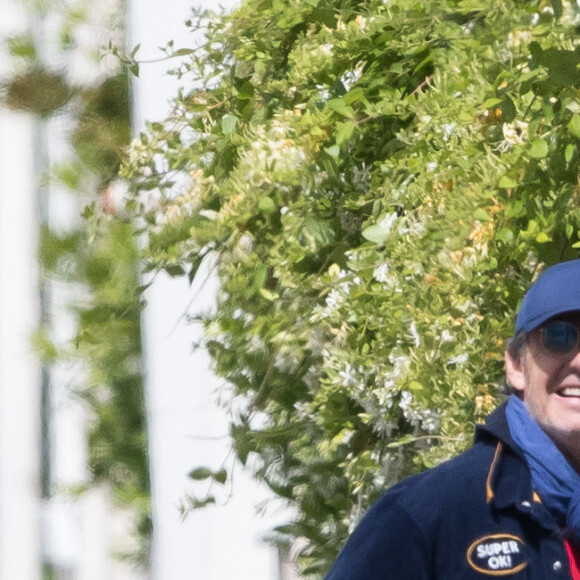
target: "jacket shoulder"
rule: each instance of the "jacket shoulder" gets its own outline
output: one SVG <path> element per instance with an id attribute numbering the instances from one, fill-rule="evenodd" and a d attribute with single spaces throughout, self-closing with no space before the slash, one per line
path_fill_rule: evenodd
<path id="1" fill-rule="evenodd" d="M 408 478 L 389 489 L 367 512 L 343 549 L 326 580 L 370 580 L 389 577 L 389 571 L 396 569 L 400 580 L 420 580 L 430 578 L 437 542 L 452 535 L 460 534 L 465 526 L 466 514 L 486 510 L 486 483 L 490 467 L 495 455 L 495 444 L 481 441 L 455 458 L 425 472 Z"/>
<path id="2" fill-rule="evenodd" d="M 496 454 L 496 445 L 491 442 L 480 442 L 456 457 L 420 474 L 409 477 L 391 488 L 378 501 L 379 505 L 383 500 L 386 504 L 397 504 L 412 516 L 417 514 L 421 521 L 426 521 L 425 513 L 441 512 L 449 515 L 449 509 L 461 509 L 462 502 L 486 501 L 486 486 L 492 463 Z M 437 509 L 433 510 L 434 505 Z"/>

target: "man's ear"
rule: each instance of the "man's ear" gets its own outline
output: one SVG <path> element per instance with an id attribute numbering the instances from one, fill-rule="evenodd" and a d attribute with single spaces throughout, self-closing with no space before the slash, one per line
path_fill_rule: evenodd
<path id="1" fill-rule="evenodd" d="M 505 354 L 505 368 L 506 380 L 509 385 L 518 391 L 523 392 L 525 385 L 525 379 L 522 359 L 514 359 L 507 351 Z"/>

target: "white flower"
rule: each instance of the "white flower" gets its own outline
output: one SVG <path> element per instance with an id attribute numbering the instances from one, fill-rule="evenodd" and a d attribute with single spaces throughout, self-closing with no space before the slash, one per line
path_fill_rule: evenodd
<path id="1" fill-rule="evenodd" d="M 409 358 L 403 355 L 395 356 L 389 354 L 389 360 L 393 366 L 392 376 L 395 378 L 398 378 L 402 376 L 409 366 Z"/>
<path id="2" fill-rule="evenodd" d="M 419 347 L 421 343 L 421 339 L 416 326 L 415 322 L 413 321 L 410 326 L 409 331 L 410 336 L 413 340 L 416 347 Z"/>
<path id="3" fill-rule="evenodd" d="M 333 46 L 331 43 L 327 43 L 319 47 L 320 52 L 328 56 L 332 56 Z"/>
<path id="4" fill-rule="evenodd" d="M 419 236 L 423 234 L 425 231 L 425 225 L 419 221 L 414 221 L 411 225 L 409 229 L 409 232 L 413 235 Z"/>
<path id="5" fill-rule="evenodd" d="M 447 364 L 448 366 L 451 365 L 463 366 L 467 363 L 469 359 L 469 355 L 466 353 L 462 353 L 462 354 L 454 356 L 448 359 Z"/>
<path id="6" fill-rule="evenodd" d="M 432 161 L 432 162 L 427 163 L 426 167 L 427 171 L 431 173 L 432 172 L 437 168 L 438 164 L 436 161 Z"/>
<path id="7" fill-rule="evenodd" d="M 319 96 L 319 100 L 323 103 L 327 102 L 329 100 L 330 96 L 330 92 L 328 88 L 323 85 L 316 85 L 317 90 L 318 88 Z"/>
<path id="8" fill-rule="evenodd" d="M 249 339 L 247 343 L 247 348 L 248 352 L 253 353 L 259 353 L 265 351 L 265 345 L 261 337 L 255 334 L 252 334 Z"/>
<path id="9" fill-rule="evenodd" d="M 339 308 L 344 301 L 344 296 L 340 291 L 336 289 L 332 289 L 326 298 L 326 306 L 322 312 L 322 316 L 325 318 L 331 315 L 335 311 Z"/>
<path id="10" fill-rule="evenodd" d="M 343 298 L 339 291 L 333 288 L 329 294 L 326 299 L 326 304 L 328 308 L 334 309 L 338 307 L 342 302 Z"/>
<path id="11" fill-rule="evenodd" d="M 508 34 L 507 46 L 512 48 L 517 47 L 521 45 L 527 45 L 531 41 L 532 37 L 531 31 L 527 30 L 516 30 Z"/>
<path id="12" fill-rule="evenodd" d="M 351 70 L 345 72 L 341 78 L 341 81 L 346 91 L 349 91 L 361 78 L 364 66 L 364 62 L 361 61 L 356 65 L 355 69 Z"/>
<path id="13" fill-rule="evenodd" d="M 504 138 L 497 148 L 499 150 L 505 152 L 514 145 L 523 144 L 528 140 L 528 123 L 520 121 L 516 121 L 512 123 L 503 123 L 502 131 Z"/>
<path id="14" fill-rule="evenodd" d="M 345 369 L 339 372 L 339 376 L 343 379 L 342 382 L 342 386 L 346 387 L 355 386 L 358 382 L 356 372 L 351 365 L 347 363 Z"/>
<path id="15" fill-rule="evenodd" d="M 399 403 L 399 407 L 403 410 L 404 413 L 409 410 L 411 404 L 413 400 L 413 396 L 411 392 L 407 391 L 402 391 L 401 396 Z"/>
<path id="16" fill-rule="evenodd" d="M 440 338 L 443 343 L 453 342 L 455 339 L 454 335 L 451 333 L 446 329 L 444 329 L 441 334 Z"/>
<path id="17" fill-rule="evenodd" d="M 283 372 L 294 372 L 299 364 L 299 358 L 294 350 L 289 347 L 282 347 L 275 357 L 274 362 L 274 367 Z"/>
<path id="18" fill-rule="evenodd" d="M 374 393 L 381 408 L 391 409 L 393 405 L 395 396 L 395 392 L 393 388 L 395 384 L 394 380 L 387 378 L 384 382 L 384 388 L 375 389 Z"/>
<path id="19" fill-rule="evenodd" d="M 390 269 L 388 263 L 383 263 L 375 268 L 373 272 L 373 278 L 378 282 L 382 283 L 387 281 L 389 277 L 388 275 Z"/>
<path id="20" fill-rule="evenodd" d="M 301 147 L 297 146 L 293 138 L 293 131 L 281 114 L 281 118 L 274 119 L 270 128 L 266 131 L 264 127 L 257 128 L 253 134 L 250 148 L 242 153 L 240 157 L 239 169 L 244 180 L 250 182 L 257 186 L 264 182 L 265 176 L 273 170 L 277 172 L 287 172 L 295 174 L 301 171 L 306 161 L 306 153 Z"/>
<path id="21" fill-rule="evenodd" d="M 337 288 L 344 293 L 348 294 L 352 285 L 360 285 L 361 281 L 360 276 L 355 276 L 349 279 L 348 279 L 353 273 L 343 269 L 338 273 L 338 281 Z"/>
<path id="22" fill-rule="evenodd" d="M 426 410 L 422 412 L 421 421 L 421 428 L 429 433 L 435 433 L 439 428 L 440 422 L 437 411 L 431 410 Z"/>
<path id="23" fill-rule="evenodd" d="M 405 225 L 405 224 L 402 220 L 399 226 L 398 231 L 399 235 L 404 235 L 408 234 L 420 236 L 425 232 L 425 225 L 419 221 L 414 221 L 409 224 Z"/>
<path id="24" fill-rule="evenodd" d="M 447 141 L 453 132 L 454 128 L 456 127 L 456 123 L 450 123 L 442 125 L 442 127 L 444 135 L 443 137 L 445 141 Z"/>
<path id="25" fill-rule="evenodd" d="M 387 421 L 385 422 L 381 422 L 380 426 L 387 436 L 388 437 L 390 437 L 395 429 L 397 428 L 397 424 L 395 422 L 391 421 Z"/>
<path id="26" fill-rule="evenodd" d="M 386 215 L 379 224 L 379 227 L 387 232 L 390 232 L 396 221 L 398 217 L 398 213 L 394 212 Z"/>
<path id="27" fill-rule="evenodd" d="M 371 173 L 369 169 L 363 161 L 361 167 L 354 167 L 352 171 L 352 179 L 353 185 L 359 189 L 365 190 L 370 182 Z"/>
<path id="28" fill-rule="evenodd" d="M 364 30 L 366 28 L 366 24 L 367 22 L 366 18 L 361 15 L 357 15 L 355 19 L 356 25 L 362 30 Z"/>
<path id="29" fill-rule="evenodd" d="M 238 242 L 238 246 L 242 251 L 243 253 L 248 254 L 252 252 L 254 243 L 253 239 L 249 234 L 244 233 L 240 238 Z"/>
<path id="30" fill-rule="evenodd" d="M 318 369 L 313 365 L 309 367 L 309 368 L 305 374 L 302 379 L 305 384 L 310 388 L 308 389 L 315 390 L 319 385 L 319 376 Z M 306 403 L 303 404 L 306 405 Z"/>
<path id="31" fill-rule="evenodd" d="M 468 23 L 464 25 L 461 26 L 462 29 L 465 34 L 471 34 L 474 28 L 475 22 L 474 20 L 473 20 Z"/>

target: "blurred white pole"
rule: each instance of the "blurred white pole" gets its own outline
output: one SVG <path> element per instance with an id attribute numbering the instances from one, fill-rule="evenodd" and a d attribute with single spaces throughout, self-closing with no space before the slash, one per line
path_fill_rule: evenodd
<path id="1" fill-rule="evenodd" d="M 40 424 L 41 372 L 40 363 L 31 346 L 32 335 L 39 325 L 39 297 L 37 263 L 37 210 L 34 160 L 35 124 L 31 116 L 1 111 L 0 116 L 0 579 L 36 580 L 40 578 L 41 567 L 39 527 L 40 467 Z"/>

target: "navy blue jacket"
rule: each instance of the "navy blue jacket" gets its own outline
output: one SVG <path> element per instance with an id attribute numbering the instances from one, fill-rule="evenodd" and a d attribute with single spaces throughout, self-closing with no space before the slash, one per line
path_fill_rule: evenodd
<path id="1" fill-rule="evenodd" d="M 473 447 L 450 461 L 416 476 L 412 476 L 391 488 L 371 507 L 345 545 L 325 580 L 483 580 L 490 577 L 504 577 L 508 580 L 545 580 L 570 578 L 569 562 L 560 529 L 532 489 L 530 471 L 520 451 L 509 434 L 504 404 L 488 417 L 487 424 L 478 427 Z"/>

